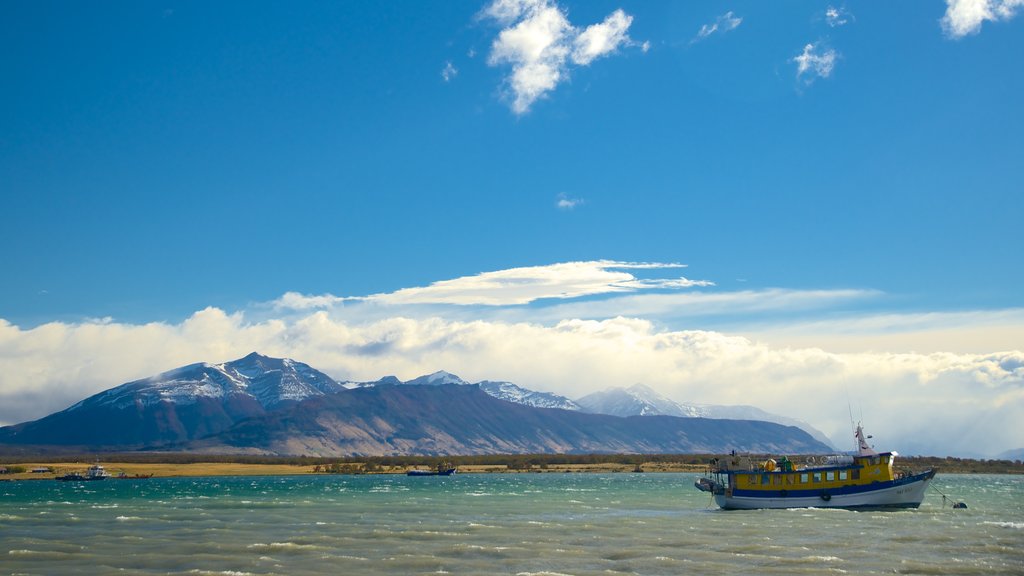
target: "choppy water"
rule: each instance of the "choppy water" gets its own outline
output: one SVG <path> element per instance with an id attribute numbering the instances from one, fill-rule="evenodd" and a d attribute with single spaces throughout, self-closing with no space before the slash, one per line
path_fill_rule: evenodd
<path id="1" fill-rule="evenodd" d="M 934 487 L 970 505 L 966 511 L 943 508 L 941 496 L 932 490 L 919 510 L 890 512 L 855 512 L 831 510 L 720 511 L 693 487 L 694 474 L 492 474 L 418 478 L 377 476 L 232 477 L 93 482 L 81 484 L 37 481 L 0 484 L 0 574 L 433 574 L 821 574 L 1024 574 L 1024 477 L 978 475 L 938 475 Z"/>

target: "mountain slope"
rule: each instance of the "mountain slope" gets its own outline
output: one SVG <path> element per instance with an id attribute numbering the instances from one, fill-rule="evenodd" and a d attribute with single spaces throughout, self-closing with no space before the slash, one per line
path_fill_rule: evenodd
<path id="1" fill-rule="evenodd" d="M 0 428 L 0 442 L 13 444 L 66 445 L 133 448 L 189 440 L 220 432 L 247 418 L 258 416 L 314 396 L 336 393 L 344 388 L 329 377 L 305 364 L 286 359 L 276 359 L 253 353 L 241 359 L 223 364 L 197 363 L 172 370 L 153 377 L 127 383 L 92 396 L 64 410 L 35 421 Z"/>
<path id="2" fill-rule="evenodd" d="M 496 398 L 510 402 L 540 408 L 554 408 L 566 410 L 581 410 L 580 406 L 566 397 L 551 393 L 533 391 L 508 382 L 482 381 L 476 384 L 486 393 Z"/>
<path id="3" fill-rule="evenodd" d="M 825 434 L 806 423 L 795 419 L 773 414 L 752 406 L 730 406 L 694 405 L 676 402 L 641 384 L 637 384 L 628 388 L 613 388 L 590 394 L 575 401 L 585 412 L 623 416 L 631 416 L 668 415 L 672 416 L 738 420 L 754 420 L 770 422 L 800 428 L 825 445 L 832 446 L 831 441 Z"/>
<path id="4" fill-rule="evenodd" d="M 659 394 L 650 388 L 641 384 L 637 384 L 628 388 L 613 388 L 593 393 L 576 400 L 583 410 L 590 413 L 605 414 L 620 416 L 630 416 L 665 415 L 683 417 L 694 417 L 700 414 Z"/>
<path id="5" fill-rule="evenodd" d="M 496 398 L 519 404 L 541 408 L 557 408 L 569 410 L 580 410 L 580 406 L 566 397 L 551 393 L 533 391 L 510 382 L 482 381 L 475 384 L 488 394 Z M 388 376 L 374 382 L 344 382 L 340 384 L 347 389 L 363 388 L 386 384 L 399 384 L 415 386 L 435 386 L 448 384 L 463 385 L 473 385 L 454 374 L 442 370 L 431 374 L 422 376 L 403 382 L 393 376 Z"/>
<path id="6" fill-rule="evenodd" d="M 280 411 L 247 420 L 222 433 L 182 446 L 187 449 L 208 452 L 259 452 L 276 454 L 355 455 L 409 454 L 565 453 L 624 452 L 629 453 L 726 452 L 732 449 L 765 452 L 807 453 L 827 450 L 802 430 L 765 422 L 651 417 L 625 418 L 563 410 L 537 408 L 501 401 L 483 392 L 479 387 L 458 385 L 418 386 L 382 386 L 354 389 L 347 393 L 311 398 Z"/>

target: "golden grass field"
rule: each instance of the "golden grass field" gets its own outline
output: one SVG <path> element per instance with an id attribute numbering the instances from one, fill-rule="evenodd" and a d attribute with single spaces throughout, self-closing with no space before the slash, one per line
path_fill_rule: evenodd
<path id="1" fill-rule="evenodd" d="M 258 476 L 318 474 L 317 466 L 311 465 L 227 463 L 136 463 L 101 462 L 108 473 L 114 476 L 123 473 L 128 476 L 141 475 L 152 475 L 156 477 Z M 631 465 L 614 463 L 576 464 L 537 466 L 528 469 L 511 469 L 504 465 L 469 465 L 459 466 L 459 473 L 534 473 L 601 472 L 606 473 L 633 472 L 635 467 Z M 19 480 L 51 480 L 60 475 L 75 472 L 85 472 L 92 462 L 68 463 L 29 462 L 17 464 L 27 470 L 22 473 L 1 475 L 0 479 Z M 646 463 L 640 466 L 644 472 L 699 472 L 704 470 L 704 466 L 679 463 Z M 370 472 L 378 474 L 403 474 L 410 468 L 397 466 L 389 467 L 384 466 Z M 353 473 L 364 473 L 361 463 L 349 464 L 347 470 Z M 30 471 L 36 468 L 49 468 L 49 473 L 34 473 Z"/>

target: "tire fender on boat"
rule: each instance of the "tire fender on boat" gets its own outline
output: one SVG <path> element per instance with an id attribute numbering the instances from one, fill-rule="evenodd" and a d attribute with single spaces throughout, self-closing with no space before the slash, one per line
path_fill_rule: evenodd
<path id="1" fill-rule="evenodd" d="M 831 495 L 824 491 L 820 494 L 820 498 L 824 501 L 826 501 L 826 502 L 831 500 Z"/>

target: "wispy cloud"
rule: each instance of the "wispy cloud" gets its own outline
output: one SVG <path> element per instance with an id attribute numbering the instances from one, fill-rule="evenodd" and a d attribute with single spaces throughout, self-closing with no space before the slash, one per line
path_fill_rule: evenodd
<path id="1" fill-rule="evenodd" d="M 852 13 L 844 7 L 836 7 L 829 5 L 826 10 L 825 15 L 826 23 L 831 27 L 839 27 L 848 24 L 854 20 Z"/>
<path id="2" fill-rule="evenodd" d="M 558 209 L 563 210 L 570 211 L 586 203 L 585 200 L 581 198 L 577 198 L 571 197 L 563 193 L 561 193 L 557 196 L 555 205 Z"/>
<path id="3" fill-rule="evenodd" d="M 441 77 L 445 82 L 449 82 L 453 79 L 458 75 L 458 71 L 452 63 L 451 61 L 447 61 L 441 72 Z"/>
<path id="4" fill-rule="evenodd" d="M 1024 0 L 947 0 L 947 9 L 940 22 L 943 29 L 949 37 L 956 39 L 979 32 L 983 23 L 987 21 L 995 22 L 1014 18 L 1019 10 L 1024 6 Z"/>
<path id="5" fill-rule="evenodd" d="M 585 66 L 599 58 L 616 52 L 620 46 L 632 44 L 627 33 L 633 17 L 618 9 L 601 22 L 580 30 L 570 23 L 564 11 L 551 0 L 496 0 L 483 11 L 484 16 L 497 22 L 504 27 L 493 43 L 488 61 L 491 66 L 510 65 L 512 70 L 506 81 L 513 112 L 524 115 L 538 99 L 545 96 L 567 77 L 570 64 Z"/>
<path id="6" fill-rule="evenodd" d="M 736 29 L 742 22 L 742 18 L 736 16 L 730 11 L 717 17 L 715 21 L 709 24 L 702 25 L 700 29 L 690 43 L 692 44 L 703 40 L 717 32 L 724 33 Z"/>
<path id="7" fill-rule="evenodd" d="M 839 55 L 834 49 L 822 47 L 820 42 L 811 44 L 806 44 L 802 53 L 791 60 L 797 64 L 796 79 L 802 79 L 808 84 L 812 83 L 816 78 L 826 78 L 831 75 Z"/>
<path id="8" fill-rule="evenodd" d="M 714 286 L 713 282 L 705 280 L 691 280 L 684 277 L 655 279 L 639 278 L 632 270 L 682 269 L 687 266 L 676 263 L 645 263 L 600 260 L 561 263 L 549 265 L 513 268 L 434 282 L 427 286 L 405 288 L 392 292 L 365 296 L 305 295 L 290 291 L 269 304 L 274 311 L 327 309 L 339 306 L 353 306 L 359 303 L 391 305 L 520 306 L 547 299 L 561 300 L 606 294 L 620 294 L 652 290 Z"/>
<path id="9" fill-rule="evenodd" d="M 619 262 L 603 260 L 564 263 L 545 266 L 524 267 L 483 273 L 454 279 L 435 282 L 425 287 L 409 288 L 369 297 L 373 301 L 396 304 L 444 304 L 497 306 L 524 305 L 542 299 L 567 299 L 606 294 L 626 293 L 653 289 L 680 288 L 711 285 L 708 281 L 683 278 L 659 279 L 639 279 L 629 270 L 639 270 L 683 268 L 680 264 Z"/>

